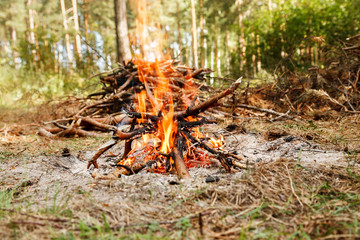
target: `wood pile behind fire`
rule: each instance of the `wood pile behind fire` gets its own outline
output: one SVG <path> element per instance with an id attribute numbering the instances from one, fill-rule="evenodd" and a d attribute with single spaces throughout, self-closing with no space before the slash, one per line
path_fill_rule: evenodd
<path id="1" fill-rule="evenodd" d="M 71 118 L 57 120 L 52 122 L 57 128 L 42 128 L 39 134 L 51 137 L 75 134 L 82 136 L 94 134 L 87 129 L 109 131 L 113 131 L 113 138 L 99 149 L 89 162 L 88 168 L 92 166 L 98 168 L 97 159 L 119 141 L 125 141 L 125 149 L 116 167 L 122 173 L 133 174 L 145 168 L 158 172 L 177 172 L 179 178 L 190 178 L 187 168 L 193 166 L 205 166 L 211 163 L 209 155 L 218 160 L 227 171 L 231 171 L 233 167 L 239 167 L 244 166 L 238 161 L 242 159 L 234 154 L 222 152 L 219 148 L 222 144 L 222 139 L 215 139 L 202 134 L 198 127 L 205 124 L 215 124 L 214 120 L 206 117 L 202 113 L 218 104 L 219 100 L 234 92 L 241 82 L 241 78 L 236 81 L 228 88 L 219 92 L 213 91 L 212 95 L 206 98 L 199 96 L 199 90 L 213 90 L 200 81 L 212 71 L 208 69 L 195 69 L 177 65 L 177 62 L 171 60 L 151 62 L 137 59 L 133 59 L 125 65 L 118 68 L 109 74 L 100 77 L 103 86 L 102 91 L 90 95 L 89 98 L 97 98 L 87 103 Z M 141 162 L 135 162 L 139 152 L 147 154 Z"/>

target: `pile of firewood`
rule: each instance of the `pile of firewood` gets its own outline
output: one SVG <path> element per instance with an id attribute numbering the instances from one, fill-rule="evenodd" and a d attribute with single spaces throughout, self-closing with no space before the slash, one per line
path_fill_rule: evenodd
<path id="1" fill-rule="evenodd" d="M 154 63 L 138 60 L 133 60 L 112 70 L 105 75 L 100 75 L 100 82 L 103 86 L 101 91 L 89 95 L 87 99 L 81 99 L 82 105 L 77 113 L 63 119 L 59 119 L 52 121 L 46 126 L 40 129 L 38 133 L 40 135 L 52 138 L 60 137 L 85 136 L 97 136 L 97 133 L 92 131 L 106 131 L 113 130 L 115 125 L 119 124 L 122 121 L 129 121 L 123 118 L 126 116 L 126 111 L 133 110 L 136 99 L 135 93 L 145 90 L 150 98 L 152 89 L 165 77 L 170 81 L 169 85 L 171 88 L 176 110 L 183 110 L 183 104 L 181 100 L 185 96 L 199 100 L 204 99 L 209 92 L 216 93 L 218 91 L 207 85 L 205 81 L 207 75 L 212 72 L 210 69 L 195 69 L 180 65 L 177 61 L 170 60 Z M 159 73 L 153 72 L 149 72 L 146 77 L 146 82 L 140 82 L 138 68 L 141 63 L 142 71 L 147 71 L 146 67 L 153 70 L 155 66 L 161 70 L 163 76 L 159 76 Z M 197 88 L 198 92 L 185 88 L 190 84 Z"/>
<path id="2" fill-rule="evenodd" d="M 205 124 L 212 124 L 217 122 L 201 114 L 217 105 L 220 99 L 232 94 L 241 83 L 241 79 L 236 80 L 230 87 L 222 91 L 216 91 L 204 83 L 205 77 L 212 71 L 208 69 L 195 69 L 179 65 L 174 61 L 150 62 L 135 59 L 103 76 L 99 76 L 103 86 L 102 91 L 89 95 L 89 101 L 72 117 L 53 121 L 54 127 L 43 127 L 38 134 L 50 137 L 59 137 L 76 135 L 81 136 L 92 136 L 96 133 L 87 130 L 113 131 L 113 139 L 98 149 L 88 164 L 88 168 L 93 165 L 98 169 L 97 159 L 104 153 L 120 141 L 125 141 L 125 150 L 116 166 L 129 174 L 133 174 L 147 167 L 154 169 L 161 167 L 167 172 L 175 170 L 180 178 L 190 178 L 183 155 L 191 150 L 196 152 L 196 148 L 206 151 L 217 159 L 227 171 L 231 171 L 232 167 L 239 167 L 244 166 L 238 162 L 241 158 L 233 154 L 223 152 L 213 147 L 206 137 L 200 138 L 195 136 L 193 129 Z M 135 165 L 124 165 L 121 160 L 126 159 L 133 149 L 132 142 L 147 134 L 159 135 L 159 126 L 171 111 L 171 119 L 176 126 L 170 131 L 174 142 L 167 154 L 159 151 L 159 146 L 154 146 L 151 150 L 152 157 L 151 161 L 144 161 Z M 139 111 L 139 94 L 145 94 L 144 110 Z M 160 88 L 164 88 L 160 98 L 156 90 Z M 127 130 L 122 129 L 124 125 L 129 126 Z M 210 89 L 213 94 L 208 94 Z"/>

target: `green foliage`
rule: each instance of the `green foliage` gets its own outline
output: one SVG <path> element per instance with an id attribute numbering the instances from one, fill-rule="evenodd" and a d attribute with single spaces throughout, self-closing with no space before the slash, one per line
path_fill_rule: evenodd
<path id="1" fill-rule="evenodd" d="M 24 106 L 29 106 L 43 102 L 58 97 L 70 94 L 76 94 L 80 92 L 82 88 L 86 87 L 85 83 L 83 78 L 76 74 L 73 75 L 48 72 L 39 72 L 34 70 L 22 68 L 18 70 L 11 68 L 0 66 L 0 106 L 11 106 L 15 105 Z M 86 94 L 85 90 L 82 94 Z"/>

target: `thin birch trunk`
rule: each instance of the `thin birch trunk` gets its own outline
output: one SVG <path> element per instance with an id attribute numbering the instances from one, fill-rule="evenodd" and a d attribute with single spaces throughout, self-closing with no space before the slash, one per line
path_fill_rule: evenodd
<path id="1" fill-rule="evenodd" d="M 67 34 L 68 29 L 66 13 L 65 4 L 64 0 L 60 0 L 61 9 L 63 18 L 63 23 L 64 29 L 66 33 L 65 34 L 65 45 L 67 53 L 68 63 L 69 61 L 69 66 L 70 72 L 73 67 L 73 55 L 71 49 L 70 41 L 70 37 L 68 33 Z"/>
<path id="2" fill-rule="evenodd" d="M 203 56 L 204 60 L 204 65 L 203 67 L 207 68 L 208 66 L 208 45 L 207 38 L 204 37 L 204 58 Z M 204 18 L 204 26 L 206 26 L 206 21 Z"/>
<path id="3" fill-rule="evenodd" d="M 225 36 L 225 51 L 224 53 L 226 61 L 226 72 L 228 76 L 230 73 L 230 57 L 231 59 L 230 54 L 229 48 L 230 42 L 230 33 L 228 27 L 226 27 Z"/>
<path id="4" fill-rule="evenodd" d="M 210 68 L 213 69 L 214 69 L 215 55 L 215 44 L 214 42 L 216 41 L 212 41 L 211 43 L 211 47 L 210 52 L 211 50 L 210 57 Z M 210 80 L 210 85 L 212 86 L 214 83 L 214 79 L 212 78 Z M 212 72 L 211 71 L 210 76 L 213 77 L 214 76 L 214 72 Z"/>
<path id="5" fill-rule="evenodd" d="M 88 14 L 88 0 L 84 0 L 83 8 L 84 14 L 84 29 L 85 33 L 86 49 L 86 54 L 88 57 L 89 53 L 89 45 L 88 47 L 89 41 L 89 35 L 88 30 L 89 32 Z"/>
<path id="6" fill-rule="evenodd" d="M 5 55 L 6 56 L 11 52 L 10 49 L 9 45 L 10 45 L 7 37 L 7 33 L 8 29 L 7 29 L 6 25 L 2 25 L 4 26 L 4 33 L 3 40 L 4 44 L 2 44 L 4 49 Z"/>
<path id="7" fill-rule="evenodd" d="M 187 65 L 190 66 L 191 66 L 193 62 L 193 57 L 192 48 L 191 46 L 192 42 L 187 42 L 187 44 L 186 45 L 190 47 L 187 47 L 187 62 L 188 60 Z"/>
<path id="8" fill-rule="evenodd" d="M 204 52 L 205 54 L 204 41 L 204 25 L 203 8 L 203 0 L 200 0 L 199 2 L 200 10 L 199 8 L 200 17 L 199 21 L 200 35 L 200 63 L 201 67 L 204 67 L 205 63 Z"/>
<path id="9" fill-rule="evenodd" d="M 33 9 L 31 9 L 32 0 L 28 0 L 27 4 L 29 9 L 29 30 L 30 28 L 29 35 L 29 43 L 31 44 L 32 48 L 31 52 L 32 52 L 33 65 L 36 66 L 36 48 L 35 37 L 34 28 L 35 30 L 34 23 L 34 14 Z"/>
<path id="10" fill-rule="evenodd" d="M 217 74 L 217 76 L 220 76 L 221 75 L 220 62 L 219 54 L 218 43 L 218 37 L 217 30 L 216 17 L 214 17 L 214 30 L 213 28 L 214 33 L 214 37 L 215 49 L 214 48 L 215 54 L 215 59 Z"/>
<path id="11" fill-rule="evenodd" d="M 260 41 L 260 37 L 257 33 L 256 35 L 256 39 L 257 51 L 257 71 L 259 72 L 261 69 L 262 68 L 261 63 L 261 56 Z"/>
<path id="12" fill-rule="evenodd" d="M 19 68 L 19 64 L 18 59 L 19 55 L 17 51 L 17 34 L 16 29 L 12 27 L 11 30 L 12 42 L 12 46 L 13 60 L 15 69 L 18 69 Z"/>
<path id="13" fill-rule="evenodd" d="M 192 50 L 193 62 L 193 66 L 196 68 L 198 68 L 198 57 L 197 44 L 196 27 L 196 19 L 195 4 L 195 0 L 191 0 L 191 7 L 192 25 Z"/>
<path id="14" fill-rule="evenodd" d="M 78 15 L 77 6 L 77 0 L 72 0 L 73 19 L 74 23 L 74 28 L 76 32 L 75 41 L 75 49 L 77 53 L 79 60 L 82 58 L 81 47 L 81 42 L 80 31 Z"/>
<path id="15" fill-rule="evenodd" d="M 57 46 L 56 42 L 53 42 L 52 45 L 54 57 L 54 72 L 57 73 L 58 73 L 59 69 L 58 64 L 58 53 Z"/>
<path id="16" fill-rule="evenodd" d="M 238 23 L 240 31 L 239 38 L 240 59 L 240 69 L 241 73 L 243 71 L 246 64 L 246 44 L 244 35 L 243 22 L 243 12 L 242 8 L 243 4 L 243 0 L 237 0 L 239 15 Z"/>
<path id="17" fill-rule="evenodd" d="M 254 33 L 250 34 L 252 35 L 252 45 L 254 50 L 251 52 L 253 52 L 252 55 L 252 62 L 253 72 L 253 76 L 255 76 L 257 72 L 256 59 L 256 37 Z"/>
<path id="18" fill-rule="evenodd" d="M 181 24 L 180 7 L 179 2 L 176 3 L 177 7 L 177 41 L 179 49 L 179 53 L 178 53 L 180 61 L 183 62 L 184 60 L 182 52 L 182 47 L 181 30 Z"/>

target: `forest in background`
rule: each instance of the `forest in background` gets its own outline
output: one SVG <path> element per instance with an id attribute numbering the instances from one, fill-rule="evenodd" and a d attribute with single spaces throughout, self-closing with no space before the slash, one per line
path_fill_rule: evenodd
<path id="1" fill-rule="evenodd" d="M 281 75 L 285 70 L 305 73 L 307 69 L 314 66 L 325 67 L 332 64 L 329 60 L 336 49 L 344 47 L 345 38 L 359 34 L 360 17 L 354 9 L 360 9 L 360 2 L 348 0 L 295 0 L 291 1 L 277 0 L 231 0 L 225 1 L 195 0 L 196 34 L 196 48 L 193 47 L 191 1 L 175 1 L 152 0 L 142 2 L 147 13 L 151 18 L 147 27 L 154 39 L 161 39 L 164 44 L 164 52 L 190 66 L 208 67 L 215 70 L 215 76 L 233 77 L 242 76 L 249 79 L 272 81 L 275 75 Z M 87 80 L 89 76 L 116 67 L 116 39 L 114 15 L 114 1 L 110 0 L 99 1 L 91 0 L 12 0 L 1 0 L 0 6 L 2 10 L 0 14 L 0 105 L 27 104 L 36 103 L 69 94 L 82 95 L 89 91 L 97 79 Z M 136 7 L 135 0 L 129 0 L 127 4 L 127 17 L 131 50 L 133 55 L 139 52 L 139 43 L 136 36 L 136 20 L 141 11 Z"/>

